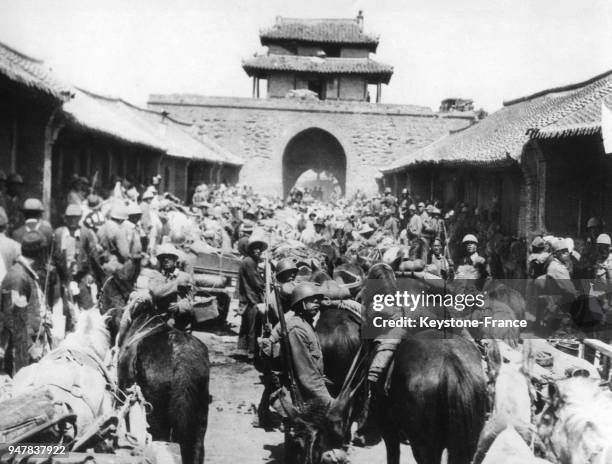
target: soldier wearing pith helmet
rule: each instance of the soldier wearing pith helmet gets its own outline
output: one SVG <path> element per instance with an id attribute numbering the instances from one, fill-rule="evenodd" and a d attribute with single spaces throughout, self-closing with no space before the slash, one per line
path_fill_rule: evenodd
<path id="1" fill-rule="evenodd" d="M 24 224 L 13 232 L 13 237 L 17 242 L 22 242 L 23 237 L 26 232 L 36 230 L 41 232 L 46 242 L 46 246 L 49 247 L 53 239 L 53 230 L 50 224 L 45 220 L 41 218 L 45 210 L 41 201 L 36 198 L 29 198 L 24 201 L 22 208 L 22 213 L 25 220 Z"/>
<path id="2" fill-rule="evenodd" d="M 463 237 L 462 242 L 463 247 L 464 251 L 464 255 L 460 263 L 460 264 L 476 266 L 485 264 L 485 259 L 479 255 L 477 250 L 478 244 L 478 240 L 474 234 L 468 234 Z"/>

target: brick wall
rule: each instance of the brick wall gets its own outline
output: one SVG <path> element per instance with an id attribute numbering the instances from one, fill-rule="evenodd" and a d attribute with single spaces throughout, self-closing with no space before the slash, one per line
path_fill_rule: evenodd
<path id="1" fill-rule="evenodd" d="M 347 164 L 347 193 L 352 193 L 359 189 L 371 192 L 377 189 L 375 178 L 378 168 L 387 166 L 400 157 L 411 151 L 424 146 L 453 130 L 466 126 L 470 121 L 464 117 L 439 117 L 428 108 L 406 105 L 390 105 L 333 101 L 307 102 L 284 99 L 257 100 L 251 99 L 193 96 L 165 96 L 153 95 L 149 104 L 154 109 L 165 109 L 178 119 L 195 124 L 199 133 L 207 136 L 244 159 L 245 164 L 240 172 L 240 182 L 248 184 L 263 192 L 280 194 L 282 190 L 282 158 L 288 143 L 299 133 L 310 128 L 318 128 L 332 134 L 339 142 L 345 153 Z"/>

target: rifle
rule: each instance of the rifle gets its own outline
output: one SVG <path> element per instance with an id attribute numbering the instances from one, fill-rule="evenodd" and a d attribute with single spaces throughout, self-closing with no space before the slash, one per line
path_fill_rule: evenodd
<path id="1" fill-rule="evenodd" d="M 98 181 L 99 173 L 99 171 L 96 171 L 93 176 L 92 179 L 91 184 L 89 189 L 89 193 L 91 194 L 95 194 L 96 189 Z"/>
<path id="2" fill-rule="evenodd" d="M 44 305 L 45 311 L 44 315 L 41 318 L 38 330 L 34 344 L 30 347 L 28 351 L 31 358 L 37 361 L 41 359 L 47 352 L 45 348 L 46 343 L 51 351 L 53 348 L 53 338 L 49 326 L 45 324 L 45 320 L 50 312 L 49 310 L 48 297 L 48 291 L 50 276 L 50 271 L 53 255 L 55 242 L 53 239 L 51 242 L 50 253 L 47 262 L 44 286 L 42 292 L 42 300 L 39 304 Z"/>
<path id="3" fill-rule="evenodd" d="M 444 235 L 444 255 L 448 263 L 449 270 L 448 268 L 447 272 L 450 274 L 453 270 L 454 264 L 452 261 L 448 247 L 448 234 L 446 228 L 446 224 L 444 220 L 442 220 L 443 231 Z"/>
<path id="4" fill-rule="evenodd" d="M 301 397 L 295 378 L 291 348 L 288 338 L 288 332 L 285 317 L 279 297 L 277 286 L 275 282 L 272 282 L 270 265 L 270 264 L 266 257 L 265 269 L 266 273 L 266 297 L 268 294 L 268 286 L 271 282 L 274 295 L 274 305 L 276 308 L 277 313 L 281 330 L 281 350 L 283 358 L 283 363 L 286 368 L 286 372 L 291 399 L 293 404 L 298 407 L 301 403 Z"/>

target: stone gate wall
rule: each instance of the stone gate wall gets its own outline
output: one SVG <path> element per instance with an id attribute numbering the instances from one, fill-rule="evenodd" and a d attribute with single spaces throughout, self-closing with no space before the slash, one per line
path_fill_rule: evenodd
<path id="1" fill-rule="evenodd" d="M 442 136 L 469 125 L 473 119 L 472 113 L 449 113 L 441 115 L 434 113 L 428 108 L 419 106 L 378 104 L 361 102 L 307 101 L 288 99 L 260 99 L 213 97 L 190 95 L 151 95 L 148 106 L 157 110 L 164 109 L 177 119 L 194 124 L 194 130 L 213 139 L 218 143 L 244 159 L 245 163 L 240 174 L 240 182 L 251 185 L 257 190 L 267 193 L 282 193 L 282 160 L 285 148 L 291 139 L 302 131 L 311 128 L 318 128 L 327 131 L 337 138 L 344 150 L 347 160 L 347 193 L 351 194 L 358 189 L 368 192 L 376 191 L 375 177 L 379 174 L 378 169 L 387 166 L 396 159 L 430 143 Z"/>

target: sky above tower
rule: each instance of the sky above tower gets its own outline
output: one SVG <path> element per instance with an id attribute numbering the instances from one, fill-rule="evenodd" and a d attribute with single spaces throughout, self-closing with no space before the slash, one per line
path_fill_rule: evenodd
<path id="1" fill-rule="evenodd" d="M 467 0 L 459 2 L 455 0 L 312 0 L 305 2 L 290 0 L 180 0 L 171 2 L 159 0 L 104 1 L 80 0 L 0 0 L 0 41 L 25 53 L 44 60 L 63 79 L 94 92 L 123 97 L 137 104 L 144 104 L 149 93 L 185 93 L 250 97 L 250 81 L 241 67 L 241 60 L 262 49 L 259 43 L 258 29 L 271 26 L 277 15 L 296 17 L 354 17 L 361 8 L 365 13 L 365 31 L 381 34 L 376 59 L 394 66 L 395 70 L 389 86 L 383 87 L 383 102 L 427 105 L 437 110 L 441 100 L 448 97 L 473 98 L 476 106 L 494 112 L 504 101 L 548 88 L 581 81 L 612 68 L 612 2 L 605 0 Z"/>

